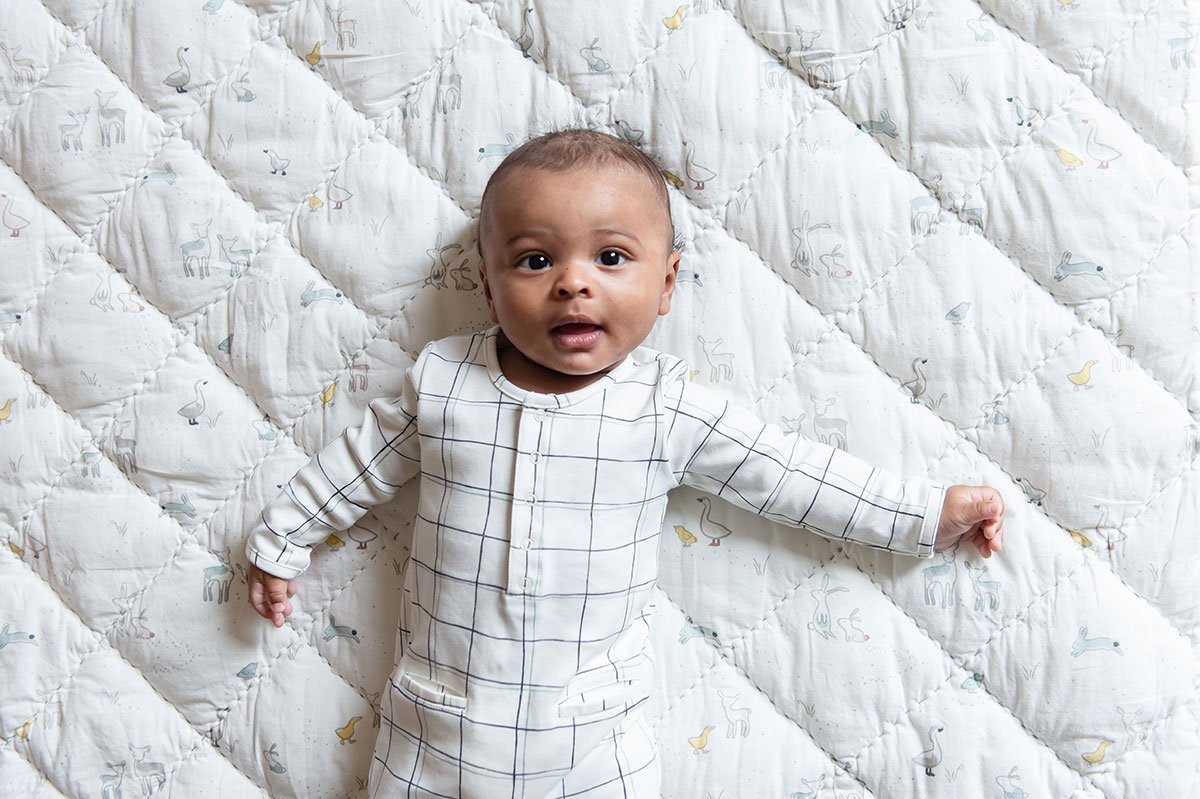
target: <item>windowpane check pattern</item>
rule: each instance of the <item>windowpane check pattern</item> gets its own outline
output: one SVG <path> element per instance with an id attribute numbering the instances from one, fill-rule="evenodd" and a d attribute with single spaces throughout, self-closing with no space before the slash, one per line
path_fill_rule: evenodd
<path id="1" fill-rule="evenodd" d="M 582 770 L 594 785 L 646 781 L 658 768 L 638 715 L 648 695 L 654 658 L 648 640 L 649 597 L 657 575 L 658 541 L 670 489 L 689 484 L 772 520 L 851 542 L 923 557 L 930 556 L 945 487 L 920 476 L 903 480 L 836 449 L 784 431 L 689 379 L 685 361 L 641 346 L 601 379 L 572 393 L 546 394 L 525 390 L 504 378 L 497 358 L 498 325 L 484 331 L 432 341 L 420 352 L 398 398 L 370 401 L 362 424 L 330 443 L 291 479 L 281 494 L 266 507 L 247 544 L 247 557 L 266 572 L 291 578 L 308 566 L 311 546 L 352 523 L 419 473 L 421 484 L 397 644 L 398 662 L 383 700 L 383 719 L 371 775 L 372 796 L 403 795 L 410 785 L 435 795 L 544 796 L 559 786 L 578 791 Z M 612 757 L 587 757 L 600 746 L 612 750 Z M 636 734 L 613 735 L 619 726 Z"/>

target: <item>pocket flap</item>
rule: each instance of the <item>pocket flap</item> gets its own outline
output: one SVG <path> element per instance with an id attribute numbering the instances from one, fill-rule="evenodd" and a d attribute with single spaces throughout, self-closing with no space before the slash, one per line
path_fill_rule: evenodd
<path id="1" fill-rule="evenodd" d="M 410 673 L 400 673 L 397 685 L 402 693 L 406 694 L 411 698 L 424 704 L 451 709 L 465 709 L 467 701 L 466 697 L 449 693 L 445 686 L 435 681 Z"/>

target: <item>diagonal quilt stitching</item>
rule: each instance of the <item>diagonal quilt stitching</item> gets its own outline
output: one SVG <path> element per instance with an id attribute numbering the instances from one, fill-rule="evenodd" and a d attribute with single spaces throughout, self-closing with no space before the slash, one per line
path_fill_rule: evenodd
<path id="1" fill-rule="evenodd" d="M 724 660 L 742 672 L 747 681 L 765 696 L 770 696 L 768 691 L 764 690 L 736 659 L 736 655 L 732 651 L 733 643 L 748 637 L 761 628 L 768 619 L 776 617 L 802 586 L 810 581 L 815 576 L 817 571 L 824 569 L 833 564 L 834 560 L 838 559 L 838 552 L 824 564 L 818 564 L 804 579 L 782 594 L 768 613 L 754 624 L 746 628 L 742 635 L 732 641 L 717 645 L 707 642 L 720 656 Z M 860 565 L 850 557 L 850 555 L 843 548 L 841 554 L 848 564 L 861 573 L 873 584 L 883 597 L 892 603 L 904 617 L 911 621 L 912 625 L 931 643 L 935 646 L 952 665 L 966 671 L 972 671 L 972 669 L 967 669 L 963 662 L 934 637 L 922 624 L 895 601 L 871 576 L 869 572 L 864 571 Z M 854 755 L 847 762 L 857 763 L 859 758 L 874 745 L 878 740 L 882 740 L 887 735 L 889 727 L 899 727 L 904 719 L 911 719 L 912 714 L 923 704 L 927 702 L 939 692 L 947 689 L 950 685 L 948 680 L 942 680 L 928 695 L 921 697 L 914 697 L 904 712 L 895 719 L 884 721 L 880 733 L 875 738 L 870 740 Z M 1043 740 L 1039 735 L 1026 726 L 1024 721 L 996 696 L 982 685 L 984 692 L 998 705 L 1008 713 L 1028 735 L 1050 752 L 1055 759 L 1090 785 L 1094 786 L 1087 774 L 1083 774 L 1077 769 L 1070 766 L 1047 741 Z M 772 700 L 773 707 L 778 708 L 781 714 L 797 726 L 803 729 L 798 719 Z M 672 708 L 682 700 L 686 693 L 693 690 L 698 681 L 685 689 L 671 706 Z M 837 757 L 822 746 L 822 750 L 828 752 L 835 762 L 839 762 Z"/>
<path id="2" fill-rule="evenodd" d="M 924 408 L 953 432 L 951 439 L 970 446 L 972 450 L 985 458 L 1016 484 L 1016 478 L 1008 469 L 979 447 L 978 443 L 966 435 L 977 428 L 958 428 L 924 403 L 917 403 L 918 407 Z M 1036 374 L 1036 370 L 1051 357 L 1053 352 L 1062 346 L 1073 337 L 1081 325 L 1076 321 L 1073 327 L 1059 342 L 1049 349 L 1043 359 L 1022 377 L 1009 391 Z M 834 319 L 823 314 L 849 342 L 857 347 L 873 362 L 883 375 L 898 385 L 900 380 L 889 373 L 874 357 L 871 353 L 860 346 L 853 339 Z M 748 250 L 764 268 L 787 286 L 785 281 L 745 242 L 710 219 L 710 222 Z M 1116 578 L 1135 596 L 1144 601 L 1173 627 L 1170 619 L 1125 581 L 1123 577 L 1110 566 L 1107 566 Z M 1067 531 L 1069 528 L 1043 508 L 1043 513 L 1057 528 Z M 765 394 L 755 400 L 755 405 L 765 399 Z M 1156 496 L 1162 491 L 1161 487 L 1149 496 Z M 1185 473 L 1189 468 L 1185 463 L 1181 468 Z M 800 296 L 801 300 L 807 303 L 806 299 Z M 1007 391 L 999 396 L 1006 396 Z"/>
<path id="3" fill-rule="evenodd" d="M 172 555 L 154 574 L 150 576 L 142 586 L 140 590 L 144 591 L 162 574 L 165 572 L 174 561 L 177 555 L 188 543 L 192 543 L 198 546 L 203 551 L 207 552 L 208 550 L 202 545 L 197 537 L 181 525 L 172 516 L 172 521 L 177 525 L 182 533 L 180 543 L 177 547 Z M 185 340 L 189 343 L 195 344 L 191 337 L 178 325 L 168 316 L 164 314 L 178 335 L 180 340 L 175 345 L 167 354 L 164 358 L 165 359 L 175 353 L 184 342 Z M 38 386 L 53 402 L 54 400 L 53 395 L 49 392 L 45 391 L 44 387 L 43 387 L 34 380 L 32 374 L 23 368 L 23 366 L 14 360 L 13 363 L 17 365 L 23 372 L 29 376 L 32 384 Z M 55 405 L 63 415 L 75 421 L 78 426 L 85 431 L 94 436 L 88 428 L 84 427 L 74 416 L 68 413 L 55 400 Z M 133 393 L 126 397 L 122 402 L 120 407 L 117 412 L 119 416 L 121 412 L 130 400 L 139 393 L 140 393 L 141 387 Z M 138 485 L 129 480 L 126 476 L 126 481 L 140 493 L 147 497 L 148 500 L 155 501 L 153 497 L 148 494 Z M 94 252 L 112 268 L 112 264 L 108 262 L 107 258 L 98 250 L 98 242 L 93 241 Z M 42 203 L 43 207 L 45 207 L 49 213 L 54 214 L 65 225 L 68 230 L 71 230 L 70 226 L 66 224 L 53 208 Z M 45 500 L 52 493 L 53 485 L 50 488 L 42 497 L 35 501 L 34 508 L 39 503 Z M 354 690 L 358 693 L 358 689 L 341 674 L 334 669 L 335 674 L 344 681 Z M 143 387 L 147 385 L 152 374 L 156 373 L 157 366 L 148 372 L 146 377 L 143 380 Z M 114 621 L 106 630 L 101 633 L 106 639 L 111 632 L 116 623 Z M 101 453 L 115 469 L 116 465 L 111 459 L 109 455 L 101 449 Z M 227 502 L 231 496 L 233 496 L 240 487 L 239 483 L 225 500 Z M 246 479 L 248 479 L 249 475 L 253 473 L 258 464 L 256 464 L 247 471 Z M 69 472 L 69 467 L 66 471 L 60 473 L 54 482 L 55 485 L 60 478 Z M 242 391 L 255 405 L 257 408 L 257 404 L 251 396 L 245 392 L 244 387 Z M 26 185 L 29 189 L 31 194 L 36 197 L 38 196 L 26 182 Z M 16 175 L 20 176 L 20 173 L 16 169 L 12 169 L 12 165 L 10 163 L 9 166 Z M 207 354 L 207 351 L 202 347 L 197 346 L 196 349 Z M 211 355 L 209 361 L 211 363 L 219 369 L 220 367 L 215 361 L 211 361 Z M 220 508 L 225 504 L 223 503 L 219 505 L 214 513 L 219 512 Z M 231 379 L 231 383 L 241 388 L 239 384 Z M 237 768 L 237 766 L 230 761 L 233 768 L 237 769 L 240 772 L 241 770 Z M 247 774 L 247 777 L 253 781 L 253 778 Z M 104 63 L 99 57 L 97 53 L 97 59 Z M 131 92 L 136 96 L 138 95 L 130 89 Z M 118 74 L 116 79 L 120 80 L 120 76 Z M 7 164 L 6 160 L 0 158 L 2 160 Z M 189 727 L 191 727 L 190 721 L 188 723 Z M 266 455 L 265 457 L 259 461 L 265 460 Z M 265 412 L 263 416 L 268 416 Z M 276 449 L 279 445 L 277 442 Z M 150 113 L 154 113 L 152 109 Z M 120 469 L 116 470 L 120 473 Z M 28 515 L 28 511 L 27 513 L 23 515 Z M 155 690 L 157 694 L 157 689 L 155 689 Z M 241 772 L 241 773 L 245 774 L 245 772 Z M 48 283 L 44 285 L 48 285 Z M 209 307 L 211 307 L 210 303 Z M 327 665 L 328 661 L 326 661 Z M 174 705 L 172 705 L 173 709 Z"/>
<path id="4" fill-rule="evenodd" d="M 189 760 L 194 758 L 205 738 L 180 711 L 177 706 L 161 694 L 158 690 L 145 676 L 142 670 L 125 656 L 107 637 L 107 633 L 95 630 L 65 601 L 51 583 L 22 559 L 8 555 L 19 562 L 33 574 L 47 584 L 51 592 L 64 608 L 77 618 L 81 626 L 95 636 L 94 645 L 84 652 L 76 665 L 53 691 L 49 692 L 39 711 L 33 716 L 36 718 L 43 713 L 50 702 L 50 698 L 61 690 L 70 680 L 76 676 L 87 658 L 105 648 L 126 662 L 142 679 L 143 683 L 183 720 L 184 726 L 195 734 L 196 740 L 186 754 L 166 770 L 173 772 Z M 230 761 L 231 767 L 256 786 L 263 787 L 249 774 L 243 771 Z M 16 753 L 15 736 L 11 748 Z M 1 748 L 9 748 L 7 740 Z"/>
<path id="5" fill-rule="evenodd" d="M 761 687 L 747 671 L 731 656 L 725 654 L 726 645 L 717 646 L 706 642 L 707 647 L 714 651 L 718 657 L 707 667 L 701 670 L 696 680 L 689 685 L 670 706 L 664 708 L 658 717 L 661 718 L 680 703 L 687 695 L 703 682 L 705 676 L 716 671 L 718 664 L 724 663 L 732 667 L 737 672 L 774 708 L 779 716 L 793 724 L 809 741 L 812 745 L 827 756 L 835 771 L 845 774 L 873 795 L 881 795 L 869 787 L 859 775 L 852 772 L 841 763 L 836 755 L 824 746 L 801 724 L 799 720 L 777 703 L 772 695 Z M 672 598 L 666 590 L 659 585 L 656 590 L 678 611 L 686 615 L 686 609 Z"/>
<path id="6" fill-rule="evenodd" d="M 904 164 L 888 149 L 876 139 L 873 136 L 872 139 L 881 151 L 891 158 L 898 168 L 911 175 L 929 190 L 931 196 L 938 200 L 940 206 L 946 211 L 952 214 L 958 219 L 956 210 L 953 205 L 944 200 L 940 193 L 934 190 L 930 190 L 925 180 L 923 179 Z M 994 249 L 1017 268 L 1028 276 L 1033 283 L 1041 288 L 1041 285 L 1036 276 L 1023 266 L 1020 261 L 1000 247 L 999 245 L 984 233 L 983 238 Z M 1004 161 L 1011 157 L 1019 150 L 1032 142 L 1032 134 L 1021 144 L 1014 144 L 1010 150 L 991 169 L 988 174 L 995 171 Z M 1062 302 L 1054 295 L 1043 288 L 1043 292 L 1058 306 L 1060 306 L 1070 311 L 1078 318 L 1079 314 L 1074 308 Z M 755 36 L 754 33 L 747 28 L 742 21 L 735 16 L 734 19 L 746 32 L 753 40 L 769 52 L 771 50 Z M 838 104 L 827 98 L 825 98 L 831 108 L 835 109 L 845 117 L 848 121 L 853 122 L 848 113 Z M 1105 335 L 1105 331 L 1091 323 L 1090 319 L 1080 319 L 1083 323 Z M 1139 364 L 1146 375 L 1152 380 L 1160 385 L 1162 385 L 1145 366 Z M 1168 390 L 1166 394 L 1178 403 L 1178 398 Z M 1171 238 L 1169 235 L 1160 246 L 1165 245 L 1165 242 Z M 1082 85 L 1077 76 L 1073 76 Z M 976 186 L 981 185 L 977 181 Z M 1130 361 L 1135 361 L 1131 357 Z M 1066 99 L 1069 101 L 1070 97 Z"/>
<path id="7" fill-rule="evenodd" d="M 985 13 L 998 24 L 1010 32 L 1016 39 L 1029 45 L 1047 62 L 1051 64 L 1068 77 L 1073 78 L 1088 89 L 1090 94 L 1101 104 L 1108 108 L 1124 121 L 1139 139 L 1158 152 L 1166 160 L 1175 166 L 1185 178 L 1188 166 L 1177 162 L 1154 142 L 1129 118 L 1121 110 L 1115 102 L 1109 102 L 1098 94 L 1096 89 L 1083 80 L 1081 75 L 1067 69 L 1036 43 L 1025 38 L 1018 32 L 996 16 L 992 11 L 983 6 L 980 0 L 971 0 Z M 1132 35 L 1132 31 L 1142 20 L 1133 22 L 1125 37 Z M 1147 18 L 1157 5 L 1157 2 L 1143 18 Z M 1088 72 L 1094 77 L 1095 67 L 1091 67 Z"/>

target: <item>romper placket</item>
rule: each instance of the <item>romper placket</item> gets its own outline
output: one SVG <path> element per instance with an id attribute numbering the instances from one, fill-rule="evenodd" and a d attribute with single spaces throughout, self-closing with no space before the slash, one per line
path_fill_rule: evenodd
<path id="1" fill-rule="evenodd" d="M 511 594 L 535 594 L 539 561 L 535 548 L 541 538 L 537 520 L 543 516 L 537 506 L 543 499 L 539 494 L 538 480 L 542 466 L 539 446 L 549 438 L 542 432 L 552 413 L 549 409 L 524 405 L 518 425 L 516 461 L 512 488 L 513 500 L 511 507 L 507 592 Z"/>

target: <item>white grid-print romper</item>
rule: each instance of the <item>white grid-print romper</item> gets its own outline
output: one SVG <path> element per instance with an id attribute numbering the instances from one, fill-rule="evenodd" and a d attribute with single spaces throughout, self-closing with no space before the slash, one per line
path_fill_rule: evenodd
<path id="1" fill-rule="evenodd" d="M 370 776 L 369 796 L 520 797 L 657 795 L 657 770 L 651 741 L 639 713 L 651 683 L 652 656 L 647 637 L 648 598 L 656 579 L 658 544 L 669 489 L 687 483 L 778 522 L 806 527 L 823 535 L 919 556 L 930 556 L 945 488 L 922 477 L 900 480 L 843 452 L 783 431 L 688 379 L 685 361 L 641 346 L 608 374 L 582 389 L 560 395 L 530 392 L 508 381 L 500 371 L 496 350 L 498 325 L 428 343 L 410 370 L 400 398 L 371 400 L 362 423 L 321 450 L 266 508 L 247 545 L 249 560 L 271 574 L 292 578 L 308 565 L 311 545 L 351 525 L 373 505 L 386 501 L 412 476 L 421 473 L 420 495 L 403 595 L 396 667 L 382 702 L 383 719 Z M 597 748 L 614 755 L 588 758 Z"/>

